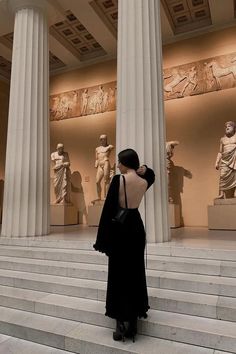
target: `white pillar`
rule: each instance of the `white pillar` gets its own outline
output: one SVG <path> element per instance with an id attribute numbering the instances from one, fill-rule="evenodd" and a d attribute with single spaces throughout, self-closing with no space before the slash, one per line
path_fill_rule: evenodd
<path id="1" fill-rule="evenodd" d="M 168 221 L 168 207 L 166 165 L 165 134 L 165 128 L 163 104 L 162 61 L 162 48 L 160 24 L 160 7 L 159 0 L 119 0 L 118 19 L 118 92 L 117 121 L 117 152 L 128 147 L 134 148 L 138 152 L 141 162 L 145 163 L 154 169 L 156 176 L 156 181 L 152 189 L 146 195 L 144 215 L 148 242 L 162 242 L 170 240 L 170 231 Z"/>
<path id="2" fill-rule="evenodd" d="M 48 110 L 48 29 L 47 20 L 44 8 L 47 0 L 9 0 L 10 5 L 15 12 L 15 21 L 11 80 L 6 159 L 2 226 L 2 235 L 10 237 L 19 236 L 30 236 L 43 235 L 49 233 L 49 133 Z"/>

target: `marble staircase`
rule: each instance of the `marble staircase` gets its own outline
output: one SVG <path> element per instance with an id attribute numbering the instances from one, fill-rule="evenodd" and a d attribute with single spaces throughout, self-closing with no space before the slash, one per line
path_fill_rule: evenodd
<path id="1" fill-rule="evenodd" d="M 60 353 L 70 352 L 84 354 L 117 354 L 122 353 L 157 354 L 213 354 L 236 353 L 236 250 L 203 249 L 178 247 L 170 243 L 160 245 L 148 244 L 147 277 L 150 304 L 149 319 L 139 321 L 137 341 L 133 344 L 129 339 L 124 342 L 113 342 L 112 337 L 114 321 L 104 316 L 104 307 L 107 271 L 107 257 L 92 250 L 92 242 L 83 241 L 79 242 L 0 238 L 0 352 L 5 354 L 7 345 L 15 345 L 17 354 L 18 345 L 26 349 L 21 352 L 27 354 L 27 347 L 34 346 L 30 351 L 34 354 L 53 351 Z"/>

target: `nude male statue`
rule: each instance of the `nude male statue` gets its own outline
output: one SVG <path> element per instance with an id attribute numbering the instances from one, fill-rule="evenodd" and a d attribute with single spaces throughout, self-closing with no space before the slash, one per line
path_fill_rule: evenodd
<path id="1" fill-rule="evenodd" d="M 216 162 L 215 166 L 217 170 L 221 170 L 220 171 L 219 192 L 220 190 L 219 196 L 215 199 L 227 198 L 231 198 L 236 197 L 236 125 L 234 121 L 229 121 L 225 123 L 225 136 L 220 139 L 220 150 L 217 156 Z"/>
<path id="2" fill-rule="evenodd" d="M 110 182 L 110 172 L 111 168 L 109 158 L 111 150 L 114 148 L 112 145 L 108 145 L 107 141 L 107 137 L 104 133 L 103 135 L 101 135 L 99 139 L 101 145 L 96 148 L 95 153 L 96 153 L 95 168 L 97 168 L 96 180 L 97 192 L 98 199 L 101 200 L 101 190 L 102 192 L 101 183 L 102 179 L 104 178 L 104 196 L 106 197 L 108 189 Z"/>
<path id="3" fill-rule="evenodd" d="M 71 202 L 71 181 L 70 162 L 68 153 L 64 151 L 64 145 L 60 142 L 57 146 L 56 151 L 51 154 L 51 159 L 54 163 L 54 168 L 53 166 L 54 174 L 54 189 L 56 197 L 55 204 L 70 204 Z"/>

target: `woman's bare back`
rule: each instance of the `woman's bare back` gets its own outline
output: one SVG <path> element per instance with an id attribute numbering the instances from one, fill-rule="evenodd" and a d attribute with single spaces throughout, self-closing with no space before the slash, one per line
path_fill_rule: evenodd
<path id="1" fill-rule="evenodd" d="M 138 208 L 145 193 L 148 185 L 146 180 L 138 176 L 135 171 L 131 171 L 123 175 L 125 177 L 126 185 L 126 192 L 127 196 L 128 208 Z M 125 197 L 123 179 L 122 174 L 120 177 L 119 202 L 119 203 L 121 207 L 125 207 Z"/>

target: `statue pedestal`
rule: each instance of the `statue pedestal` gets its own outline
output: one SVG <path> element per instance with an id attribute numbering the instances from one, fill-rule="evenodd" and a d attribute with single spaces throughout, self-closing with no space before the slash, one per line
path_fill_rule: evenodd
<path id="1" fill-rule="evenodd" d="M 92 201 L 92 205 L 89 205 L 88 208 L 88 226 L 98 226 L 99 224 L 100 219 L 102 210 L 103 209 L 104 201 L 105 200 L 94 200 L 96 201 Z"/>
<path id="2" fill-rule="evenodd" d="M 214 201 L 214 205 L 212 206 L 208 206 L 208 228 L 211 229 L 235 230 L 236 230 L 236 198 L 230 198 L 228 199 L 215 199 Z"/>
<path id="3" fill-rule="evenodd" d="M 52 204 L 51 203 L 50 208 L 51 225 L 69 225 L 78 224 L 78 212 L 74 205 L 70 204 Z"/>
<path id="4" fill-rule="evenodd" d="M 180 227 L 180 206 L 177 204 L 175 204 L 169 203 L 169 220 L 170 226 L 171 228 L 175 228 Z"/>

